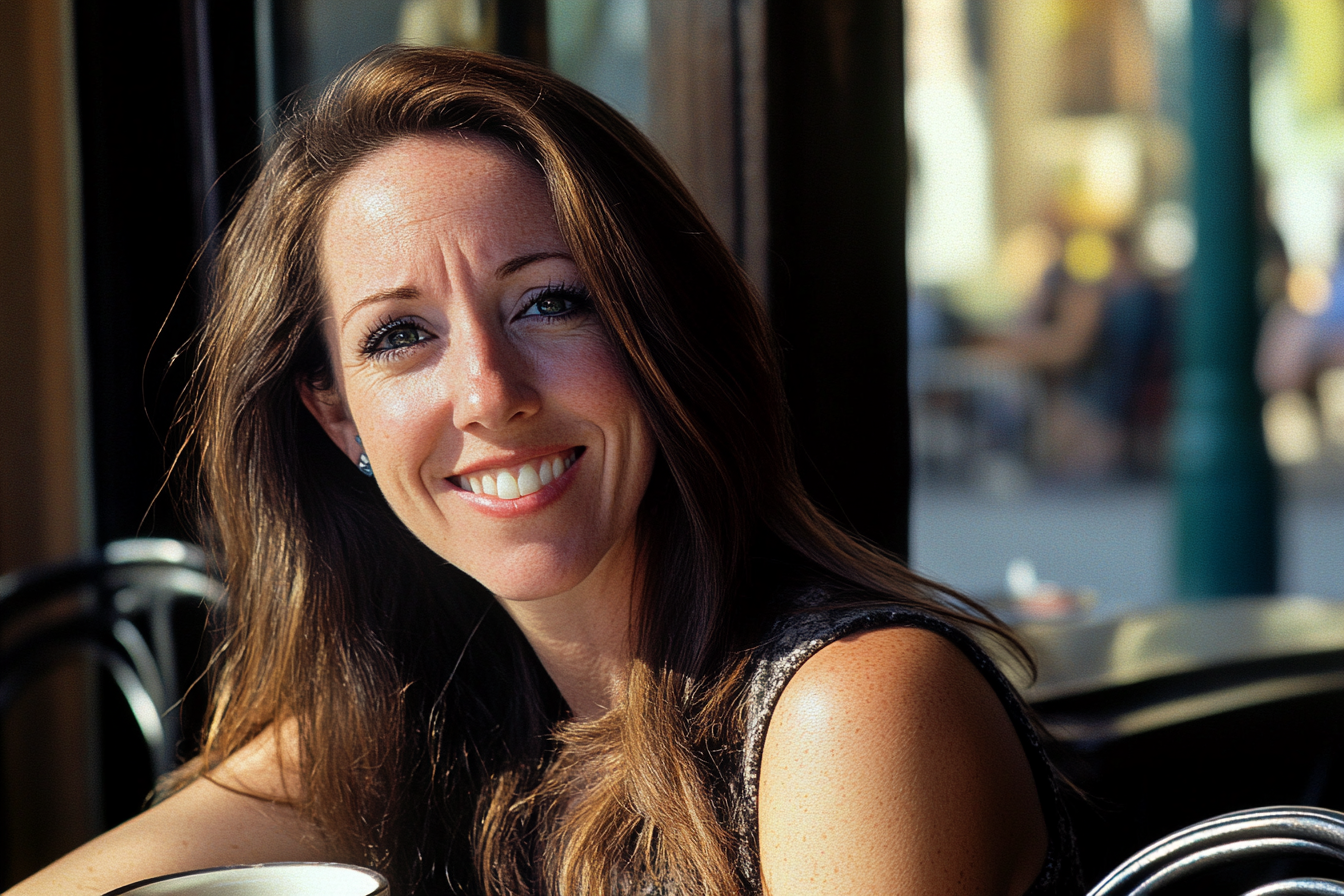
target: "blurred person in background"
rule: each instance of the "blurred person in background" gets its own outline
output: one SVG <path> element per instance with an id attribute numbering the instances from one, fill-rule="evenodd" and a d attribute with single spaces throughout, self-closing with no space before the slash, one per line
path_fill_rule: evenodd
<path id="1" fill-rule="evenodd" d="M 980 356 L 1023 368 L 1039 376 L 1047 388 L 1043 463 L 1048 472 L 1070 478 L 1104 476 L 1125 470 L 1132 458 L 1131 428 L 1139 423 L 1139 416 L 1163 405 L 1151 394 L 1166 387 L 1166 298 L 1135 262 L 1131 235 L 1126 232 L 1108 234 L 1098 230 L 1078 230 L 1064 239 L 1059 259 L 1049 267 L 1015 333 L 981 340 L 975 347 Z"/>

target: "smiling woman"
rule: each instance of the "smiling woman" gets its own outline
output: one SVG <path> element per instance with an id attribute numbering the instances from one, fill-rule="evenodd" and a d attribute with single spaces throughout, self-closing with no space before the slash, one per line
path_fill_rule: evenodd
<path id="1" fill-rule="evenodd" d="M 1076 890 L 1076 863 L 1055 777 L 1020 701 L 970 633 L 1013 641 L 991 618 L 828 521 L 801 491 L 771 332 L 748 281 L 667 165 L 634 128 L 582 89 L 526 64 L 463 51 L 385 48 L 357 64 L 290 127 L 239 210 L 220 251 L 194 410 L 210 523 L 230 576 L 226 636 L 215 662 L 204 752 L 164 783 L 159 804 L 22 885 L 26 893 L 106 889 L 134 878 L 239 861 L 316 858 L 374 865 L 403 893 L 571 894 L 1062 893 Z"/>
<path id="2" fill-rule="evenodd" d="M 603 588 L 630 593 L 635 565 L 634 521 L 653 466 L 653 438 L 558 227 L 543 177 L 493 138 L 452 133 L 405 138 L 367 157 L 346 176 L 331 197 L 318 249 L 329 314 L 323 329 L 334 372 L 329 389 L 301 386 L 306 406 L 353 461 L 365 451 L 391 509 L 425 545 L 487 588 L 511 613 L 514 602 Z M 627 622 L 623 600 L 601 617 L 614 643 Z M 564 674 L 543 654 L 540 659 L 559 685 Z"/>

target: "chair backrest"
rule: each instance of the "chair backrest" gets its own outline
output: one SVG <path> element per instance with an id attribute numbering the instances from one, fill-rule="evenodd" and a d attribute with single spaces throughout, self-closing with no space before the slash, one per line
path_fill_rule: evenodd
<path id="1" fill-rule="evenodd" d="M 204 633 L 204 614 L 223 600 L 224 588 L 210 571 L 205 553 L 197 546 L 169 539 L 139 538 L 112 542 L 96 552 L 65 561 L 18 571 L 0 577 L 0 714 L 6 710 L 24 685 L 70 652 L 85 654 L 110 675 L 129 708 L 148 751 L 155 776 L 173 769 L 181 728 L 176 708 L 185 685 L 174 614 L 185 607 L 194 610 L 202 624 L 194 633 L 193 658 Z"/>
<path id="2" fill-rule="evenodd" d="M 210 649 L 207 628 L 210 611 L 223 600 L 224 590 L 199 547 L 170 539 L 143 538 L 115 541 L 89 554 L 0 576 L 0 717 L 8 735 L 45 738 L 56 731 L 58 743 L 28 741 L 16 766 L 0 773 L 0 889 L 60 855 L 81 838 L 114 825 L 140 810 L 155 780 L 176 765 L 184 712 L 193 728 L 203 711 L 204 695 L 197 689 L 184 704 L 184 689 L 204 670 Z M 71 765 L 67 747 L 87 737 L 84 771 Z M 60 759 L 54 769 L 39 770 L 47 750 Z M 75 734 L 62 726 L 83 717 Z M 67 787 L 67 775 L 86 776 Z M 22 694 L 23 709 L 13 706 Z M 59 793 L 45 793 L 54 784 Z"/>
<path id="3" fill-rule="evenodd" d="M 1297 806 L 1280 806 L 1237 811 L 1203 821 L 1163 838 L 1126 860 L 1091 890 L 1087 896 L 1146 896 L 1195 874 L 1257 859 L 1310 858 L 1338 863 L 1344 871 L 1344 814 L 1327 809 Z M 1287 896 L 1291 894 L 1318 894 L 1322 896 L 1344 896 L 1344 882 L 1298 877 L 1268 883 L 1247 891 L 1244 896 Z"/>

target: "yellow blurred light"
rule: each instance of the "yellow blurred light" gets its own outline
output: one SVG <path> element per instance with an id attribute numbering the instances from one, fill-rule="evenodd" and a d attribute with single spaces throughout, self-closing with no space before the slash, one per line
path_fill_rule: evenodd
<path id="1" fill-rule="evenodd" d="M 1088 284 L 1101 282 L 1109 276 L 1114 264 L 1114 251 L 1110 240 L 1105 234 L 1094 230 L 1084 230 L 1071 235 L 1064 244 L 1063 261 L 1066 272 L 1077 281 Z"/>
<path id="2" fill-rule="evenodd" d="M 1328 305 L 1330 289 L 1329 277 L 1323 269 L 1314 265 L 1294 266 L 1287 276 L 1286 291 L 1288 300 L 1293 309 L 1304 315 L 1313 316 L 1321 314 Z"/>
<path id="3" fill-rule="evenodd" d="M 1022 13 L 1031 17 L 1035 24 L 1051 43 L 1057 43 L 1064 40 L 1075 25 L 1076 20 L 1081 17 L 1070 0 L 1030 0 L 1022 5 Z"/>
<path id="4" fill-rule="evenodd" d="M 1261 413 L 1268 452 L 1278 466 L 1292 466 L 1311 462 L 1319 457 L 1321 449 L 1319 426 L 1311 400 L 1301 392 L 1294 390 L 1286 390 L 1272 394 L 1266 401 Z"/>
<path id="5" fill-rule="evenodd" d="M 1299 109 L 1309 114 L 1328 110 L 1340 104 L 1344 86 L 1339 61 L 1344 48 L 1344 7 L 1336 0 L 1280 0 L 1279 6 L 1285 17 L 1295 99 Z"/>

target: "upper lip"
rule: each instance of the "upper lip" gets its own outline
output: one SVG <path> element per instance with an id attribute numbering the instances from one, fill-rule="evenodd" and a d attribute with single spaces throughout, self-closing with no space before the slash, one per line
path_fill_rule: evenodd
<path id="1" fill-rule="evenodd" d="M 445 479 L 487 472 L 502 468 L 514 467 L 535 459 L 575 450 L 580 446 L 569 444 L 563 444 L 554 446 L 531 447 L 487 456 L 465 465 L 446 475 Z"/>

